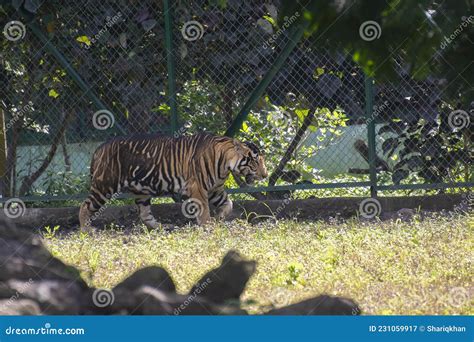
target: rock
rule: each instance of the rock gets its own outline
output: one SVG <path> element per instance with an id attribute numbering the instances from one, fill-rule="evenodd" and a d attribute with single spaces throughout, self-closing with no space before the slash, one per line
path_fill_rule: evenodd
<path id="1" fill-rule="evenodd" d="M 312 298 L 284 307 L 272 310 L 266 313 L 266 315 L 360 315 L 361 311 L 357 304 L 350 299 L 342 297 L 335 297 L 327 295 L 320 295 L 320 296 Z"/>
<path id="2" fill-rule="evenodd" d="M 136 308 L 136 312 L 145 315 L 245 315 L 247 312 L 236 307 L 227 305 L 220 305 L 212 303 L 201 297 L 189 295 L 181 295 L 173 293 L 167 293 L 157 289 L 145 286 L 141 288 L 136 292 L 136 296 L 140 303 L 140 307 Z"/>
<path id="3" fill-rule="evenodd" d="M 72 266 L 68 266 L 59 260 L 53 257 L 43 245 L 39 236 L 30 233 L 23 230 L 0 225 L 0 281 L 11 279 L 32 280 L 50 279 L 70 281 L 76 281 L 81 287 L 86 288 L 85 282 L 81 279 L 79 271 Z"/>
<path id="4" fill-rule="evenodd" d="M 113 291 L 126 289 L 132 291 L 137 289 L 143 286 L 148 286 L 165 291 L 170 292 L 176 292 L 176 288 L 174 283 L 171 277 L 166 270 L 160 267 L 156 266 L 150 266 L 141 269 L 135 272 L 120 283 L 113 289 Z"/>
<path id="5" fill-rule="evenodd" d="M 64 315 L 67 314 L 78 314 L 80 310 L 80 299 L 83 289 L 77 283 L 68 281 L 56 280 L 35 280 L 26 282 L 19 280 L 10 280 L 0 284 L 0 293 L 3 295 L 6 288 L 10 290 L 10 297 L 13 296 L 20 298 L 31 299 L 39 304 L 42 313 L 51 315 L 60 314 Z"/>
<path id="6" fill-rule="evenodd" d="M 249 279 L 256 270 L 256 261 L 245 261 L 236 251 L 229 251 L 224 257 L 220 266 L 206 273 L 193 287 L 189 293 L 191 295 L 198 295 L 215 303 L 222 303 L 228 300 L 239 300 L 240 296 L 244 290 Z"/>
<path id="7" fill-rule="evenodd" d="M 80 278 L 79 273 L 74 267 L 66 265 L 54 258 L 50 258 L 49 261 L 45 260 L 37 259 L 31 257 L 13 256 L 7 259 L 3 259 L 0 255 L 0 281 L 14 278 L 15 279 L 27 280 L 31 279 L 36 280 L 45 279 L 49 279 L 69 281 L 73 280 L 80 283 L 81 287 L 86 288 L 87 286 L 84 281 Z M 0 250 L 2 247 L 0 241 Z"/>
<path id="8" fill-rule="evenodd" d="M 3 315 L 40 315 L 41 313 L 40 309 L 38 304 L 32 300 L 26 299 L 18 299 L 12 298 L 7 300 L 0 300 L 0 316 Z"/>
<path id="9" fill-rule="evenodd" d="M 92 288 L 85 292 L 81 299 L 81 314 L 89 315 L 98 314 L 102 315 L 115 314 L 131 314 L 138 304 L 139 303 L 133 292 L 125 288 L 121 288 L 112 290 Z"/>
<path id="10" fill-rule="evenodd" d="M 256 265 L 255 261 L 245 261 L 236 251 L 229 251 L 224 257 L 220 266 L 206 273 L 192 288 L 188 295 L 177 294 L 175 284 L 166 270 L 157 266 L 146 267 L 133 273 L 111 290 L 89 288 L 80 277 L 78 270 L 63 263 L 51 255 L 43 245 L 39 237 L 28 232 L 7 226 L 0 225 L 0 315 L 23 315 L 58 314 L 67 315 L 90 314 L 169 315 L 244 315 L 248 313 L 237 305 L 229 305 L 230 301 L 238 301 L 249 279 L 255 271 Z M 321 296 L 268 312 L 269 315 L 288 315 L 307 314 L 322 315 L 361 314 L 358 306 L 350 299 L 326 296 Z"/>
<path id="11" fill-rule="evenodd" d="M 102 315 L 113 314 L 138 315 L 246 315 L 247 312 L 235 306 L 229 305 L 212 303 L 204 298 L 194 295 L 183 295 L 172 292 L 168 292 L 149 286 L 144 286 L 132 291 L 125 288 L 117 288 L 103 295 L 103 300 L 100 300 L 100 305 L 98 305 L 97 295 L 91 290 L 84 302 L 83 307 L 84 308 L 83 314 L 98 314 Z M 96 296 L 96 301 L 90 299 Z"/>
<path id="12" fill-rule="evenodd" d="M 77 314 L 80 310 L 80 299 L 87 286 L 81 278 L 78 270 L 73 267 L 66 265 L 58 259 L 54 258 L 43 245 L 40 237 L 30 232 L 7 225 L 0 225 L 0 299 L 32 300 L 37 304 L 43 314 Z"/>

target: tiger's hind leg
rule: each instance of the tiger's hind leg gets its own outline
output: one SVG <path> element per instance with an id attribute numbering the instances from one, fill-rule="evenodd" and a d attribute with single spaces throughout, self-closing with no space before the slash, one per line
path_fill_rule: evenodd
<path id="1" fill-rule="evenodd" d="M 146 197 L 144 198 L 139 198 L 135 200 L 136 205 L 138 206 L 139 214 L 141 220 L 146 227 L 150 229 L 156 229 L 160 227 L 160 225 L 156 220 L 152 214 L 151 209 L 151 198 L 153 197 Z"/>

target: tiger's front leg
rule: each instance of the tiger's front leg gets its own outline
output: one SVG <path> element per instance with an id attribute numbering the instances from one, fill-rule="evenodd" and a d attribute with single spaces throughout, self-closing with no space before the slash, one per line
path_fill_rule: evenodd
<path id="1" fill-rule="evenodd" d="M 209 200 L 209 203 L 213 205 L 217 208 L 217 213 L 216 218 L 219 220 L 224 220 L 226 216 L 227 216 L 231 213 L 233 208 L 233 204 L 231 200 L 229 199 L 227 194 L 223 189 L 219 189 L 219 191 L 213 193 Z"/>
<path id="2" fill-rule="evenodd" d="M 136 205 L 138 206 L 139 214 L 141 220 L 146 227 L 150 229 L 156 229 L 160 227 L 160 225 L 156 220 L 153 215 L 151 211 L 151 197 L 147 197 L 143 198 L 139 198 L 135 200 Z"/>

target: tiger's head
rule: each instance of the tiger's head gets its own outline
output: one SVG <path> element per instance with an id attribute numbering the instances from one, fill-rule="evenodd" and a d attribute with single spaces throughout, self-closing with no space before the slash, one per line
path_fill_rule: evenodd
<path id="1" fill-rule="evenodd" d="M 253 143 L 249 142 L 241 143 L 236 141 L 236 150 L 239 155 L 239 159 L 236 164 L 233 170 L 233 174 L 237 176 L 241 176 L 245 177 L 245 182 L 248 184 L 252 184 L 256 180 L 262 180 L 268 176 L 268 173 L 265 164 L 264 156 L 258 147 Z"/>

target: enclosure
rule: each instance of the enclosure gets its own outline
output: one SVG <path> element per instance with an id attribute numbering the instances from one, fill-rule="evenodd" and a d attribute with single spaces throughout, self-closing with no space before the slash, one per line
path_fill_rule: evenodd
<path id="1" fill-rule="evenodd" d="M 443 78 L 431 76 L 418 80 L 410 76 L 402 58 L 396 55 L 398 81 L 375 81 L 363 72 L 344 49 L 335 47 L 334 43 L 305 36 L 298 11 L 286 17 L 277 25 L 280 1 L 236 1 L 199 1 L 183 2 L 177 1 L 78 1 L 61 7 L 54 1 L 44 2 L 26 1 L 24 5 L 4 1 L 1 14 L 11 21 L 5 25 L 1 48 L 2 150 L 0 157 L 2 201 L 30 202 L 41 201 L 44 205 L 53 200 L 81 200 L 88 191 L 90 158 L 96 146 L 110 137 L 140 132 L 159 132 L 175 136 L 203 131 L 254 141 L 264 150 L 271 175 L 266 182 L 250 189 L 229 179 L 230 193 L 245 193 L 237 198 L 294 198 L 348 196 L 372 196 L 468 191 L 473 187 L 471 108 L 461 108 Z M 470 85 L 462 77 L 457 80 L 459 89 Z"/>
<path id="2" fill-rule="evenodd" d="M 385 315 L 389 314 L 472 315 L 473 187 L 473 133 L 474 107 L 472 45 L 474 16 L 469 2 L 406 1 L 256 0 L 110 1 L 0 0 L 1 36 L 0 63 L 0 261 L 0 314 L 131 314 L 159 315 L 214 314 Z M 175 138 L 206 131 L 257 144 L 264 153 L 270 177 L 253 186 L 231 176 L 225 184 L 235 206 L 226 220 L 213 220 L 200 227 L 184 213 L 181 198 L 155 198 L 152 209 L 162 224 L 149 230 L 138 222 L 132 194 L 115 193 L 95 218 L 99 230 L 78 230 L 78 207 L 89 191 L 91 157 L 96 147 L 112 137 L 155 132 Z M 106 296 L 107 303 L 98 302 L 97 292 Z"/>

